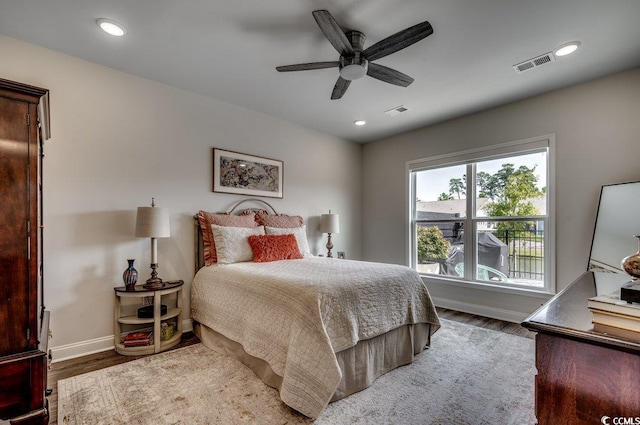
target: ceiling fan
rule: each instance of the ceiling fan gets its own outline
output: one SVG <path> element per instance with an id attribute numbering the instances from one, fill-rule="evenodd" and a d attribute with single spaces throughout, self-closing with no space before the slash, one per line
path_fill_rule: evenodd
<path id="1" fill-rule="evenodd" d="M 339 99 L 343 96 L 352 81 L 368 75 L 384 82 L 404 87 L 410 85 L 415 79 L 396 70 L 371 62 L 405 48 L 419 41 L 433 33 L 433 29 L 428 20 L 398 32 L 386 38 L 363 50 L 366 35 L 359 31 L 349 31 L 345 33 L 331 14 L 326 10 L 317 10 L 312 12 L 314 18 L 327 39 L 340 54 L 339 61 L 318 62 L 281 66 L 276 67 L 277 71 L 284 72 L 310 70 L 338 67 L 340 74 L 331 95 L 332 100 Z"/>

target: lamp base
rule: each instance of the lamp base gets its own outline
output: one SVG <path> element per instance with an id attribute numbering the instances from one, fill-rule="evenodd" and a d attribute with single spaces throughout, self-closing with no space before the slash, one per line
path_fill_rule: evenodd
<path id="1" fill-rule="evenodd" d="M 150 278 L 146 280 L 145 284 L 143 286 L 144 289 L 159 289 L 165 286 L 161 278 L 159 278 L 156 270 L 158 266 L 157 263 L 152 263 L 151 266 L 150 266 L 152 270 Z"/>
<path id="2" fill-rule="evenodd" d="M 164 284 L 161 279 L 159 282 L 154 281 L 150 282 L 151 279 L 148 279 L 144 285 L 143 283 L 143 288 L 146 289 L 158 289 L 163 288 L 165 284 Z"/>
<path id="3" fill-rule="evenodd" d="M 331 250 L 333 249 L 333 245 L 331 239 L 331 233 L 328 233 L 328 240 L 326 245 L 327 251 L 328 249 L 327 256 L 328 258 L 332 258 L 333 256 Z"/>

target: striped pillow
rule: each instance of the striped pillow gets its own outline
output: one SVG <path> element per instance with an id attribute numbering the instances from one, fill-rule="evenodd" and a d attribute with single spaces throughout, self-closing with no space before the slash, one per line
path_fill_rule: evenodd
<path id="1" fill-rule="evenodd" d="M 205 265 L 208 266 L 217 262 L 217 257 L 214 238 L 211 225 L 238 227 L 257 227 L 255 216 L 253 213 L 242 215 L 219 214 L 207 212 L 202 210 L 198 212 L 198 218 L 202 234 L 204 248 L 203 252 Z"/>
<path id="2" fill-rule="evenodd" d="M 292 216 L 277 214 L 279 215 L 270 215 L 265 212 L 261 211 L 256 214 L 256 220 L 258 224 L 267 227 L 286 228 L 301 227 L 304 223 L 302 216 Z"/>

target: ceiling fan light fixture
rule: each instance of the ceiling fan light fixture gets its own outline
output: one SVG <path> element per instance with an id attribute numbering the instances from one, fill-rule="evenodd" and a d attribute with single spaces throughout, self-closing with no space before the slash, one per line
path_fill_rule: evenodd
<path id="1" fill-rule="evenodd" d="M 105 32 L 113 36 L 119 37 L 125 35 L 126 31 L 125 27 L 121 24 L 112 20 L 104 18 L 100 18 L 96 20 L 97 25 Z"/>
<path id="2" fill-rule="evenodd" d="M 565 56 L 570 54 L 574 52 L 580 47 L 581 43 L 577 41 L 573 41 L 573 42 L 566 43 L 560 46 L 553 51 L 554 56 L 559 57 Z"/>
<path id="3" fill-rule="evenodd" d="M 340 62 L 340 66 L 339 73 L 342 78 L 350 81 L 359 79 L 363 77 L 367 74 L 368 68 L 368 61 L 358 55 L 349 58 L 341 57 Z"/>
<path id="4" fill-rule="evenodd" d="M 348 65 L 340 70 L 340 76 L 347 80 L 356 80 L 361 78 L 366 75 L 367 69 L 360 65 Z"/>

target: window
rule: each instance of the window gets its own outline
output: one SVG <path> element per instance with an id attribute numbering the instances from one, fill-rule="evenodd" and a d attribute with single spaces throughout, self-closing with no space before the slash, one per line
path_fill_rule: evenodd
<path id="1" fill-rule="evenodd" d="M 553 193 L 552 162 L 553 136 L 547 136 L 480 149 L 408 162 L 410 212 L 409 217 L 410 263 L 419 273 L 433 277 L 470 284 L 544 292 L 553 292 L 553 218 L 551 202 Z"/>

